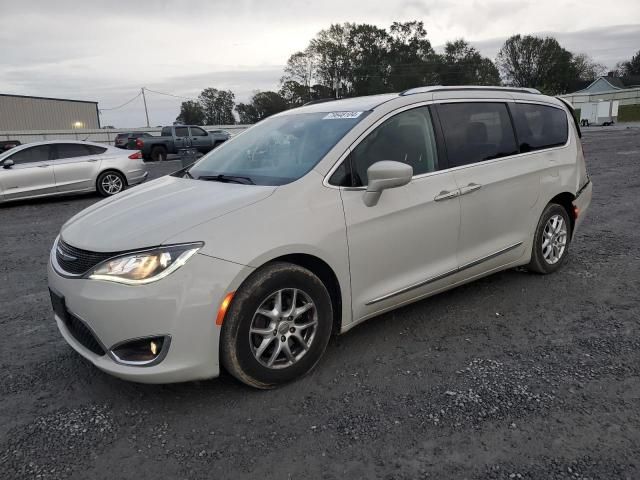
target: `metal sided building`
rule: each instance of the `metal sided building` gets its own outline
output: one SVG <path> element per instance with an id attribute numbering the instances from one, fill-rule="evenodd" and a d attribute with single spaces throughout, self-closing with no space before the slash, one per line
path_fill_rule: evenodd
<path id="1" fill-rule="evenodd" d="M 0 94 L 0 131 L 60 130 L 83 129 L 95 129 L 100 128 L 97 102 L 65 99 L 4 94 Z"/>

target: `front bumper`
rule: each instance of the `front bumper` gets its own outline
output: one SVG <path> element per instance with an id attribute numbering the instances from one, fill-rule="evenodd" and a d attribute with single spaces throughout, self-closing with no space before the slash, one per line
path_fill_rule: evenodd
<path id="1" fill-rule="evenodd" d="M 171 339 L 165 355 L 160 362 L 146 366 L 133 366 L 120 364 L 108 353 L 101 355 L 92 351 L 79 341 L 76 331 L 72 332 L 59 315 L 53 314 L 59 329 L 65 339 L 75 350 L 101 370 L 124 379 L 146 383 L 167 383 L 212 378 L 219 375 L 219 341 L 220 327 L 215 325 L 218 308 L 226 293 L 235 290 L 250 268 L 197 253 L 183 266 L 165 278 L 147 285 L 129 286 L 112 282 L 64 277 L 54 268 L 55 254 L 53 250 L 48 269 L 49 288 L 64 298 L 67 311 L 87 327 L 106 351 L 125 341 L 147 336 L 167 336 Z"/>

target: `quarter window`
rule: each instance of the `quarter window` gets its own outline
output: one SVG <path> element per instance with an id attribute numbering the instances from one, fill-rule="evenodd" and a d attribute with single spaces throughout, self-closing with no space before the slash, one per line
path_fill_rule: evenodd
<path id="1" fill-rule="evenodd" d="M 438 109 L 448 155 L 450 167 L 460 166 L 511 155 L 518 153 L 518 149 L 506 104 L 502 103 L 494 103 L 476 102 L 474 103 L 459 103 L 439 104 Z"/>
<path id="2" fill-rule="evenodd" d="M 51 159 L 50 152 L 50 145 L 42 145 L 24 149 L 17 152 L 9 157 L 17 165 L 38 162 L 46 161 Z"/>
<path id="3" fill-rule="evenodd" d="M 379 126 L 358 144 L 349 156 L 353 178 L 349 178 L 347 165 L 340 166 L 332 178 L 340 185 L 349 182 L 354 186 L 363 186 L 368 183 L 367 171 L 370 166 L 379 161 L 390 160 L 406 163 L 412 167 L 414 176 L 434 171 L 438 168 L 436 141 L 430 113 L 428 107 L 418 107 L 398 114 L 387 120 Z"/>
<path id="4" fill-rule="evenodd" d="M 516 103 L 513 107 L 514 119 L 517 134 L 520 145 L 520 152 L 526 152 L 563 145 L 567 142 L 568 136 L 568 126 L 566 113 L 561 109 L 543 105 L 533 104 Z"/>
<path id="5" fill-rule="evenodd" d="M 105 153 L 107 149 L 106 148 L 92 145 L 87 145 L 87 147 L 91 155 L 96 155 Z"/>

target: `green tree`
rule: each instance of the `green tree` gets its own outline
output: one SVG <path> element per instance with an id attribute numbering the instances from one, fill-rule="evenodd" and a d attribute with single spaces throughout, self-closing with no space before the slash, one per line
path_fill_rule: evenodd
<path id="1" fill-rule="evenodd" d="M 453 42 L 447 42 L 444 53 L 440 57 L 440 64 L 438 70 L 439 82 L 443 85 L 501 85 L 498 69 L 490 59 L 482 56 L 475 48 L 470 45 L 462 38 Z"/>
<path id="2" fill-rule="evenodd" d="M 350 87 L 349 94 L 358 96 L 384 92 L 389 90 L 389 48 L 391 39 L 386 30 L 372 25 L 362 24 L 360 25 L 353 25 L 350 29 L 347 44 L 350 62 L 348 83 Z"/>
<path id="3" fill-rule="evenodd" d="M 576 76 L 575 67 L 572 62 L 573 56 L 570 52 L 561 47 L 557 40 L 551 37 L 540 38 L 542 37 L 514 35 L 507 40 L 497 55 L 497 64 L 500 71 L 507 84 L 520 87 L 530 87 L 537 88 L 547 94 L 561 94 L 567 92 Z"/>
<path id="4" fill-rule="evenodd" d="M 578 80 L 587 81 L 595 80 L 598 77 L 602 75 L 606 72 L 606 67 L 603 65 L 596 62 L 587 55 L 582 53 L 580 54 L 574 54 L 572 61 L 572 65 L 576 76 Z"/>
<path id="5" fill-rule="evenodd" d="M 220 90 L 213 88 L 206 88 L 201 93 L 198 98 L 204 113 L 204 122 L 208 125 L 230 125 L 235 123 L 235 118 L 233 115 L 233 110 L 235 106 L 235 95 L 229 90 Z"/>
<path id="6" fill-rule="evenodd" d="M 640 76 L 640 49 L 632 57 L 630 60 L 618 63 L 616 66 L 616 71 L 619 76 Z"/>
<path id="7" fill-rule="evenodd" d="M 184 124 L 191 125 L 201 125 L 205 123 L 205 116 L 204 111 L 201 105 L 196 101 L 184 101 L 181 105 L 180 113 L 176 119 L 176 121 Z"/>
<path id="8" fill-rule="evenodd" d="M 316 69 L 316 78 L 320 84 L 333 89 L 340 96 L 346 96 L 349 92 L 351 76 L 350 71 L 351 63 L 349 47 L 349 34 L 354 24 L 345 23 L 341 25 L 337 24 L 331 25 L 328 29 L 320 31 L 315 38 L 310 41 L 309 50 L 316 59 L 317 64 Z"/>
<path id="9" fill-rule="evenodd" d="M 284 69 L 284 74 L 280 81 L 285 94 L 290 97 L 295 104 L 301 104 L 312 99 L 311 87 L 315 79 L 317 59 L 315 54 L 311 48 L 307 48 L 306 50 L 297 52 L 290 56 Z"/>
<path id="10" fill-rule="evenodd" d="M 249 104 L 239 103 L 236 108 L 240 118 L 240 123 L 245 124 L 255 123 L 272 115 L 288 109 L 288 105 L 286 100 L 279 93 L 271 91 L 257 92 L 252 96 Z"/>
<path id="11" fill-rule="evenodd" d="M 389 80 L 390 91 L 401 91 L 406 89 L 421 86 L 438 84 L 438 59 L 427 37 L 427 32 L 422 21 L 413 21 L 411 22 L 394 22 L 390 28 L 389 67 L 390 71 Z"/>

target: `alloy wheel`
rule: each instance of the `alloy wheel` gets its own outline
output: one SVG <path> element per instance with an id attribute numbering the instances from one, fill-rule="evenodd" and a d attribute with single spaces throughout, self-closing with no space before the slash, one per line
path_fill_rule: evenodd
<path id="1" fill-rule="evenodd" d="M 102 180 L 101 185 L 103 189 L 107 194 L 112 195 L 118 193 L 122 190 L 123 186 L 122 179 L 118 175 L 114 174 L 107 174 Z"/>
<path id="2" fill-rule="evenodd" d="M 552 265 L 558 262 L 562 257 L 566 248 L 568 232 L 566 223 L 564 219 L 561 215 L 556 214 L 550 217 L 546 223 L 542 233 L 543 237 L 542 242 L 542 252 L 544 260 L 549 264 Z"/>
<path id="3" fill-rule="evenodd" d="M 315 338 L 318 324 L 317 308 L 309 295 L 302 290 L 294 288 L 285 288 L 270 294 L 261 304 L 254 314 L 249 331 L 249 340 L 252 352 L 256 360 L 262 365 L 271 369 L 280 369 L 288 367 L 296 363 L 307 353 Z"/>

